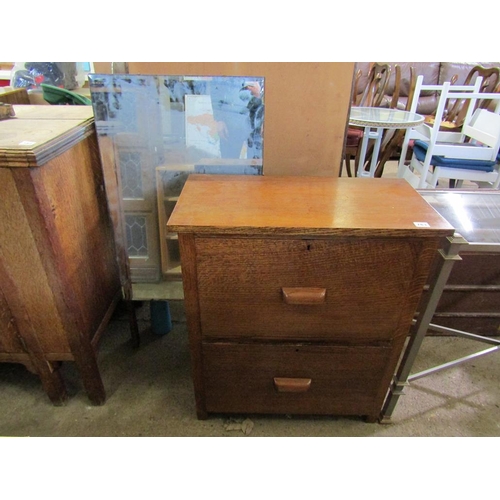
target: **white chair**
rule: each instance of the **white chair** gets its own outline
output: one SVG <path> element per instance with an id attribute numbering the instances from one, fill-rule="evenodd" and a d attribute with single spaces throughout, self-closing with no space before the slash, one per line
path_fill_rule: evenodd
<path id="1" fill-rule="evenodd" d="M 439 179 L 457 180 L 457 188 L 465 180 L 477 183 L 479 187 L 498 189 L 500 184 L 500 168 L 498 162 L 498 155 L 500 147 L 500 93 L 479 93 L 482 79 L 478 78 L 474 86 L 451 86 L 450 81 L 441 85 L 422 85 L 423 77 L 418 76 L 412 109 L 416 106 L 420 92 L 428 90 L 437 90 L 440 94 L 436 115 L 432 125 L 425 123 L 417 128 L 408 130 L 404 138 L 397 176 L 405 179 L 416 188 L 436 188 Z M 440 130 L 441 123 L 446 104 L 457 99 L 466 99 L 471 100 L 460 132 L 448 132 Z M 493 99 L 498 103 L 494 112 L 476 108 L 477 99 Z M 406 153 L 411 139 L 414 140 L 412 157 L 409 165 L 405 164 Z"/>

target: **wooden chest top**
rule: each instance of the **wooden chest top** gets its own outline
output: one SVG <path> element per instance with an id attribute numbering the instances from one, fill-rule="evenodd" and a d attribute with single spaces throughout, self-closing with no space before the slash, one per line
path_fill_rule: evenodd
<path id="1" fill-rule="evenodd" d="M 9 119 L 0 121 L 0 167 L 39 167 L 66 151 L 89 135 L 94 131 L 94 118 L 92 106 L 63 106 L 41 105 L 14 105 L 15 116 Z"/>
<path id="2" fill-rule="evenodd" d="M 323 236 L 333 235 L 419 237 L 432 237 L 452 235 L 454 228 L 436 211 L 403 179 L 363 178 L 301 177 L 215 175 L 190 175 L 167 225 L 168 231 L 198 233 L 270 235 L 277 234 Z"/>

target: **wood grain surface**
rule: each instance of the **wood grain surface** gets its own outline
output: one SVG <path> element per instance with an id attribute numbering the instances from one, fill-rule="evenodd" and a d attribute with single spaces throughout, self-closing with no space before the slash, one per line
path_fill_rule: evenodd
<path id="1" fill-rule="evenodd" d="M 14 317 L 8 305 L 1 287 L 0 288 L 0 353 L 8 354 L 21 353 L 26 354 L 25 349 L 23 347 Z"/>
<path id="2" fill-rule="evenodd" d="M 27 89 L 23 88 L 15 89 L 11 88 L 7 89 L 0 88 L 0 102 L 5 103 L 16 105 L 29 105 L 30 101 Z"/>
<path id="3" fill-rule="evenodd" d="M 14 107 L 16 116 L 8 120 L 0 121 L 0 162 L 3 167 L 33 167 L 40 166 L 68 150 L 74 145 L 92 133 L 94 129 L 92 106 L 69 106 L 19 105 Z M 63 111 L 69 108 L 68 112 Z"/>
<path id="4" fill-rule="evenodd" d="M 424 240 L 370 239 L 297 240 L 273 238 L 198 238 L 196 242 L 198 289 L 203 337 L 215 338 L 293 339 L 362 343 L 372 341 L 389 340 L 408 331 L 408 302 L 420 294 L 426 274 L 415 284 L 418 257 L 425 249 Z M 325 302 L 314 306 L 288 304 L 283 300 L 282 287 L 326 288 Z M 436 248 L 434 244 L 428 253 L 428 262 Z"/>
<path id="5" fill-rule="evenodd" d="M 403 179 L 329 178 L 311 177 L 248 176 L 200 175 L 193 174 L 188 179 L 167 225 L 168 230 L 175 232 L 187 231 L 197 233 L 238 234 L 341 235 L 366 236 L 430 236 L 454 234 L 452 226 L 441 216 Z M 429 225 L 419 228 L 415 222 Z"/>
<path id="6" fill-rule="evenodd" d="M 39 253 L 36 240 L 31 230 L 30 224 L 11 169 L 0 168 L 0 232 L 3 236 L 0 240 L 0 258 L 3 262 L 13 282 L 18 284 L 17 291 L 26 310 L 30 311 L 30 322 L 37 335 L 42 348 L 46 352 L 69 352 L 69 346 L 62 322 L 57 307 L 57 302 L 51 289 L 44 266 L 44 255 Z M 29 176 L 27 169 L 25 174 Z"/>
<path id="7" fill-rule="evenodd" d="M 63 381 L 55 367 L 58 361 L 75 361 L 90 400 L 93 404 L 102 404 L 106 397 L 96 358 L 96 344 L 121 294 L 120 283 L 111 223 L 105 196 L 103 178 L 93 123 L 76 119 L 59 121 L 72 123 L 72 143 L 56 134 L 44 144 L 45 151 L 58 152 L 54 157 L 36 168 L 13 168 L 9 162 L 0 157 L 0 279 L 3 296 L 1 334 L 10 336 L 10 340 L 1 344 L 2 349 L 12 349 L 18 337 L 51 400 L 59 405 L 66 397 Z M 40 119 L 19 121 L 26 123 L 37 123 L 40 129 L 56 130 L 51 126 L 59 120 Z M 16 328 L 8 326 L 13 318 Z M 2 355 L 0 361 L 8 360 Z"/>
<path id="8" fill-rule="evenodd" d="M 47 105 L 14 105 L 14 110 L 18 119 L 23 119 L 62 120 L 76 120 L 79 122 L 85 121 L 93 118 L 93 110 L 92 106 L 69 106 Z"/>
<path id="9" fill-rule="evenodd" d="M 375 347 L 346 347 L 303 345 L 264 345 L 217 343 L 203 343 L 203 350 L 206 403 L 208 412 L 255 413 L 272 413 L 362 415 L 377 414 L 382 404 L 378 391 L 380 380 L 387 368 L 391 352 L 391 348 Z M 310 389 L 304 392 L 280 392 L 275 389 L 274 377 L 311 379 Z"/>
<path id="10" fill-rule="evenodd" d="M 404 180 L 266 176 L 258 177 L 192 175 L 188 180 L 166 227 L 179 234 L 185 296 L 198 418 L 205 418 L 211 412 L 363 415 L 375 422 L 381 409 L 405 342 L 433 259 L 442 237 L 453 234 L 453 228 Z M 294 379 L 286 382 L 284 392 L 277 391 L 275 379 Z M 288 300 L 295 292 L 298 300 Z"/>

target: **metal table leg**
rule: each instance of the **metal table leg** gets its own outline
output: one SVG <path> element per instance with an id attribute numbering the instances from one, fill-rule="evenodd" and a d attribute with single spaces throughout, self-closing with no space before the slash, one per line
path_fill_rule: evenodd
<path id="1" fill-rule="evenodd" d="M 358 166 L 357 175 L 359 177 L 373 177 L 376 169 L 383 133 L 383 128 L 379 128 L 365 127 L 361 145 L 360 158 Z M 371 158 L 370 167 L 370 171 L 365 171 L 366 156 L 369 140 L 375 140 L 374 149 Z"/>
<path id="2" fill-rule="evenodd" d="M 412 333 L 397 372 L 393 380 L 380 417 L 380 423 L 389 423 L 400 396 L 404 394 L 404 388 L 409 385 L 410 373 L 412 367 L 428 329 L 454 264 L 461 259 L 458 254 L 463 245 L 467 245 L 467 241 L 460 236 L 454 236 L 447 239 L 447 246 L 442 250 L 438 250 L 442 259 L 440 268 L 431 281 L 429 288 L 426 306 L 420 314 L 412 328 Z"/>

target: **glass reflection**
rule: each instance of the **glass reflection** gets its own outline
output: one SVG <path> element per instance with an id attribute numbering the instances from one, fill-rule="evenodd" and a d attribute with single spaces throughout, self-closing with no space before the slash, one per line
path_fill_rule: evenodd
<path id="1" fill-rule="evenodd" d="M 164 150 L 165 160 L 195 162 L 201 159 L 263 160 L 264 92 L 264 77 L 224 77 L 117 75 L 93 75 L 89 77 L 92 98 L 98 131 L 109 135 L 111 127 L 114 133 L 132 132 L 141 135 L 147 133 L 160 136 Z M 152 130 L 144 120 L 157 123 Z M 149 119 L 144 116 L 147 111 Z"/>
<path id="2" fill-rule="evenodd" d="M 460 227 L 464 229 L 462 230 L 467 233 L 473 231 L 474 227 L 464 204 L 461 196 L 454 193 L 449 193 L 447 197 L 448 203 L 455 213 L 456 216 L 460 222 Z"/>
<path id="3" fill-rule="evenodd" d="M 165 225 L 190 173 L 261 175 L 263 167 L 265 88 L 263 77 L 250 76 L 199 76 L 91 74 L 89 80 L 97 134 L 104 170 L 117 173 L 125 220 L 129 261 L 134 282 L 155 280 L 180 276 L 177 242 L 174 235 L 165 233 Z"/>
<path id="4" fill-rule="evenodd" d="M 479 190 L 467 191 L 456 190 L 455 192 L 434 190 L 419 190 L 420 193 L 428 203 L 440 213 L 451 225 L 455 227 L 457 232 L 471 244 L 500 244 L 500 192 L 496 191 Z"/>

